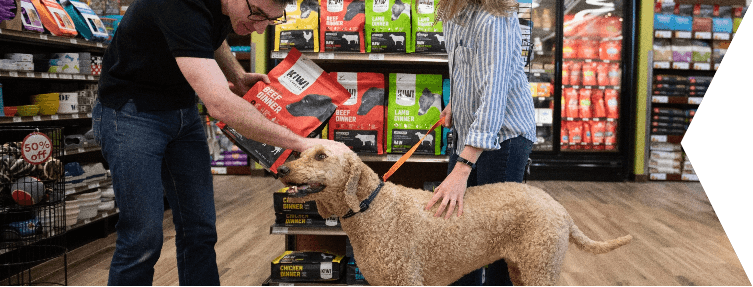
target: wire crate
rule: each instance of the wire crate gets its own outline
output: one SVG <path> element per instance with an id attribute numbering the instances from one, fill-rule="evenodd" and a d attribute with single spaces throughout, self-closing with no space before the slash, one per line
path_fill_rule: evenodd
<path id="1" fill-rule="evenodd" d="M 0 284 L 13 285 L 45 284 L 60 284 L 53 282 L 32 282 L 31 268 L 41 263 L 59 256 L 64 255 L 65 281 L 67 286 L 67 253 L 65 239 L 66 221 L 64 170 L 63 164 L 60 160 L 64 154 L 62 127 L 0 127 Z"/>

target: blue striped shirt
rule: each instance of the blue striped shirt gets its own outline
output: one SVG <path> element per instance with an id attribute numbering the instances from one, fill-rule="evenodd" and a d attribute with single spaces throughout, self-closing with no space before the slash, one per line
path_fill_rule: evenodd
<path id="1" fill-rule="evenodd" d="M 465 144 L 486 150 L 498 150 L 501 142 L 519 136 L 523 136 L 535 143 L 536 137 L 535 113 L 529 83 L 524 70 L 524 59 L 521 54 L 522 43 L 520 25 L 516 12 L 507 17 L 495 16 L 483 10 L 477 4 L 470 4 L 452 20 L 445 21 L 443 25 L 449 62 L 451 85 L 451 105 L 453 125 L 458 135 L 456 153 L 460 153 Z"/>

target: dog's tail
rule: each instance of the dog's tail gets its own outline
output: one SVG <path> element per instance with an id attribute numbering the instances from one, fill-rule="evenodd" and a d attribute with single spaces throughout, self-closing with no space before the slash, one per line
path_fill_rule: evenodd
<path id="1" fill-rule="evenodd" d="M 573 222 L 570 227 L 570 242 L 575 244 L 579 248 L 585 251 L 596 254 L 600 254 L 608 252 L 625 245 L 631 242 L 633 236 L 629 235 L 623 236 L 618 238 L 606 241 L 595 241 L 586 236 Z"/>

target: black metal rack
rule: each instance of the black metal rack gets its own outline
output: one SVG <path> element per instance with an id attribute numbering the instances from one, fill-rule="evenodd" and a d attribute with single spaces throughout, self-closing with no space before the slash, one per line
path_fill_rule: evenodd
<path id="1" fill-rule="evenodd" d="M 0 127 L 0 134 L 0 210 L 0 281 L 7 285 L 53 284 L 60 285 L 67 285 L 67 255 L 66 240 L 65 187 L 62 162 L 58 159 L 64 155 L 63 140 L 63 129 L 59 127 Z M 31 268 L 38 264 L 62 255 L 64 264 L 64 282 L 33 282 Z M 32 164 L 23 155 L 24 150 L 29 151 L 33 147 L 21 145 L 25 138 L 32 133 L 41 133 L 49 139 L 51 154 L 47 160 L 39 164 Z"/>

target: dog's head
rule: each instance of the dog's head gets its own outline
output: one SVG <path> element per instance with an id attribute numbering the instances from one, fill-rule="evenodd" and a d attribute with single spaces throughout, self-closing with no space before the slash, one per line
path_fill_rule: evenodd
<path id="1" fill-rule="evenodd" d="M 365 115 L 369 113 L 371 109 L 377 106 L 380 106 L 384 104 L 384 89 L 372 87 L 367 90 L 363 95 L 361 104 L 357 112 L 357 115 Z"/>
<path id="2" fill-rule="evenodd" d="M 422 91 L 422 95 L 419 99 L 419 108 L 418 115 L 420 116 L 426 114 L 430 108 L 435 107 L 439 110 L 442 110 L 439 106 L 439 101 L 440 95 L 432 93 L 427 87 Z"/>
<path id="3" fill-rule="evenodd" d="M 303 19 L 308 18 L 311 12 L 319 12 L 319 2 L 315 0 L 304 0 L 301 4 L 300 11 L 301 9 L 301 18 Z"/>
<path id="4" fill-rule="evenodd" d="M 287 111 L 292 115 L 297 117 L 302 116 L 311 116 L 316 117 L 322 122 L 332 115 L 337 107 L 336 105 L 332 103 L 332 99 L 328 96 L 315 94 L 310 94 L 303 97 L 300 101 L 292 103 L 286 106 Z"/>
<path id="5" fill-rule="evenodd" d="M 391 9 L 392 13 L 392 17 L 391 19 L 392 21 L 397 20 L 406 8 L 406 5 L 400 0 L 396 0 L 395 5 L 394 3 Z"/>
<path id="6" fill-rule="evenodd" d="M 311 201 L 316 201 L 319 212 L 323 217 L 328 217 L 333 215 L 342 216 L 350 209 L 356 212 L 360 210 L 359 206 L 360 202 L 357 197 L 356 193 L 361 174 L 363 164 L 356 154 L 350 151 L 337 155 L 320 145 L 303 152 L 299 159 L 289 162 L 278 168 L 278 176 L 282 183 L 290 187 L 289 194 L 298 197 L 300 202 Z"/>

